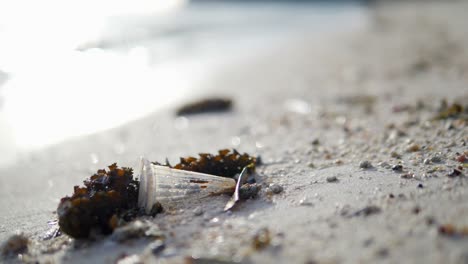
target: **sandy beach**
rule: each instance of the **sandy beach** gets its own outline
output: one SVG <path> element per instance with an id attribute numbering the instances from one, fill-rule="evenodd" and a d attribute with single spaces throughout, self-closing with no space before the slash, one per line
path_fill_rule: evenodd
<path id="1" fill-rule="evenodd" d="M 0 242 L 5 241 L 19 230 L 29 239 L 27 251 L 1 258 L 2 262 L 89 263 L 468 263 L 468 218 L 467 163 L 461 156 L 467 157 L 468 57 L 467 3 L 454 1 L 446 2 L 382 4 L 371 6 L 368 26 L 350 32 L 327 35 L 320 39 L 306 35 L 278 45 L 269 53 L 221 68 L 215 76 L 204 84 L 205 88 L 186 100 L 219 95 L 232 98 L 235 106 L 231 112 L 175 117 L 175 107 L 168 107 L 151 115 L 116 128 L 88 136 L 72 139 L 24 156 L 13 165 L 0 169 Z M 55 227 L 56 211 L 60 198 L 73 192 L 73 188 L 98 170 L 116 162 L 121 166 L 137 167 L 140 155 L 155 161 L 178 161 L 179 157 L 194 156 L 202 152 L 214 153 L 223 148 L 234 148 L 261 157 L 263 164 L 258 166 L 256 180 L 262 187 L 258 197 L 244 201 L 231 211 L 222 211 L 230 196 L 218 196 L 202 201 L 194 201 L 190 206 L 139 219 L 153 234 L 120 240 L 113 235 L 93 241 L 73 239 L 64 235 L 44 240 L 45 232 Z M 464 106 L 463 112 L 449 118 L 440 114 L 454 103 Z M 282 191 L 272 192 L 272 186 L 280 186 Z"/>

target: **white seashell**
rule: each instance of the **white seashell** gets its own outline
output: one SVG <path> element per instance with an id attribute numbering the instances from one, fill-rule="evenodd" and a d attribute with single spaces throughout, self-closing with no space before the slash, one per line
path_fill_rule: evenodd
<path id="1" fill-rule="evenodd" d="M 236 188 L 236 181 L 230 178 L 223 177 L 200 173 L 174 169 L 164 166 L 151 164 L 148 160 L 142 159 L 140 167 L 140 187 L 138 204 L 140 208 L 144 208 L 148 214 L 151 210 L 152 206 L 157 202 L 161 203 L 163 207 L 168 205 L 173 206 L 187 203 L 191 201 L 196 200 L 210 196 L 225 193 L 233 194 Z"/>

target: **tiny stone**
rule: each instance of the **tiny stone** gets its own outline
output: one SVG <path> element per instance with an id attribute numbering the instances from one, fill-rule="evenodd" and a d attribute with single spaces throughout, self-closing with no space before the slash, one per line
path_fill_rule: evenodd
<path id="1" fill-rule="evenodd" d="M 400 159 L 401 157 L 402 156 L 398 153 L 394 151 L 391 152 L 391 157 L 393 158 Z"/>
<path id="2" fill-rule="evenodd" d="M 163 212 L 164 210 L 161 204 L 162 203 L 156 202 L 157 203 L 153 204 L 152 209 L 151 207 L 150 215 L 154 217 L 158 214 Z"/>
<path id="3" fill-rule="evenodd" d="M 336 176 L 328 176 L 326 179 L 327 182 L 336 182 L 338 180 Z"/>
<path id="4" fill-rule="evenodd" d="M 281 193 L 283 191 L 283 187 L 277 184 L 270 184 L 269 189 L 273 192 L 271 193 L 277 194 Z"/>
<path id="5" fill-rule="evenodd" d="M 431 163 L 430 159 L 426 159 L 428 158 L 424 159 L 423 163 L 427 165 Z"/>
<path id="6" fill-rule="evenodd" d="M 353 215 L 355 216 L 359 216 L 363 215 L 364 216 L 368 216 L 374 214 L 380 213 L 381 211 L 380 207 L 375 206 L 373 205 L 369 205 L 371 206 L 367 206 L 360 210 L 356 211 Z"/>
<path id="7" fill-rule="evenodd" d="M 308 165 L 308 167 L 313 168 L 315 168 L 315 165 L 311 162 L 309 162 Z"/>
<path id="8" fill-rule="evenodd" d="M 160 240 L 156 240 L 155 242 L 151 243 L 148 247 L 150 250 L 152 254 L 157 255 L 161 253 L 165 248 L 166 246 L 164 242 Z"/>
<path id="9" fill-rule="evenodd" d="M 419 188 L 423 188 L 424 187 L 422 183 L 419 183 L 417 187 Z"/>
<path id="10" fill-rule="evenodd" d="M 436 163 L 440 163 L 442 160 L 442 158 L 438 155 L 436 155 L 431 158 L 431 162 Z"/>
<path id="11" fill-rule="evenodd" d="M 378 250 L 377 250 L 376 254 L 378 254 L 376 255 L 383 258 L 388 256 L 389 254 L 389 250 L 386 248 L 382 248 Z"/>
<path id="12" fill-rule="evenodd" d="M 360 168 L 367 169 L 372 168 L 373 166 L 370 161 L 364 160 L 366 161 L 361 161 L 359 165 Z"/>
<path id="13" fill-rule="evenodd" d="M 310 201 L 309 200 L 307 197 L 305 197 L 299 201 L 299 205 L 304 206 L 313 206 L 313 203 Z"/>
<path id="14" fill-rule="evenodd" d="M 247 183 L 243 185 L 242 185 L 239 190 L 239 195 L 240 199 L 245 200 L 256 197 L 261 188 L 260 185 L 259 185 L 255 183 L 251 184 Z"/>
<path id="15" fill-rule="evenodd" d="M 415 152 L 420 150 L 420 146 L 417 144 L 413 144 L 409 146 L 406 150 L 408 152 Z"/>
<path id="16" fill-rule="evenodd" d="M 387 168 L 387 169 L 391 167 L 389 163 L 385 162 L 380 162 L 378 165 L 381 167 L 386 168 Z"/>
<path id="17" fill-rule="evenodd" d="M 461 171 L 457 169 L 453 169 L 448 175 L 448 177 L 456 177 L 461 175 L 462 173 Z"/>
<path id="18" fill-rule="evenodd" d="M 405 173 L 400 176 L 400 177 L 405 179 L 409 179 L 414 177 L 414 174 L 409 172 L 407 173 Z"/>
<path id="19" fill-rule="evenodd" d="M 320 143 L 318 139 L 314 139 L 311 143 L 313 145 L 319 145 Z"/>
<path id="20" fill-rule="evenodd" d="M 392 166 L 392 170 L 396 172 L 400 172 L 403 171 L 403 166 L 399 164 Z"/>
<path id="21" fill-rule="evenodd" d="M 193 210 L 193 214 L 196 216 L 199 216 L 203 214 L 203 209 L 199 206 L 197 207 Z"/>

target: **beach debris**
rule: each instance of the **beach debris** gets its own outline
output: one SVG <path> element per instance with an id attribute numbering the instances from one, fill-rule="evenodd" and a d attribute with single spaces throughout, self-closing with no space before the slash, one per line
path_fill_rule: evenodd
<path id="1" fill-rule="evenodd" d="M 246 154 L 241 154 L 234 150 L 225 150 L 219 150 L 218 155 L 200 154 L 200 158 L 181 158 L 181 162 L 173 167 L 166 161 L 166 165 L 154 164 L 142 159 L 140 170 L 140 180 L 134 179 L 132 168 L 119 168 L 115 163 L 109 166 L 109 170 L 99 170 L 88 179 L 84 181 L 84 187 L 75 186 L 73 196 L 61 198 L 57 211 L 60 230 L 64 233 L 75 238 L 87 238 L 92 234 L 110 234 L 119 226 L 132 220 L 137 216 L 145 213 L 154 216 L 164 211 L 163 206 L 175 203 L 183 203 L 223 193 L 234 194 L 236 200 L 230 205 L 229 210 L 240 198 L 253 197 L 258 193 L 259 186 L 253 184 L 243 187 L 244 183 L 249 179 L 250 173 L 255 171 L 256 158 Z"/>
<path id="2" fill-rule="evenodd" d="M 233 178 L 241 173 L 242 170 L 247 166 L 251 172 L 255 167 L 256 163 L 256 158 L 246 153 L 241 154 L 236 150 L 223 149 L 218 151 L 217 155 L 205 153 L 199 154 L 199 158 L 191 157 L 181 158 L 179 163 L 172 167 L 168 166 L 175 169 L 204 173 L 224 177 Z M 162 165 L 156 162 L 155 165 Z"/>
<path id="3" fill-rule="evenodd" d="M 231 110 L 233 104 L 231 99 L 226 98 L 222 98 L 212 97 L 214 98 L 209 98 L 189 103 L 179 108 L 176 112 L 177 116 L 189 115 L 205 113 L 214 112 L 225 112 Z"/>
<path id="4" fill-rule="evenodd" d="M 49 228 L 41 237 L 42 240 L 49 240 L 57 237 L 61 235 L 60 227 L 58 225 L 58 220 L 50 220 L 52 221 L 48 221 Z"/>
<path id="5" fill-rule="evenodd" d="M 224 149 L 219 151 L 217 155 L 209 154 L 205 153 L 199 154 L 199 158 L 191 157 L 181 158 L 179 163 L 173 166 L 167 163 L 163 165 L 157 162 L 151 163 L 143 159 L 141 167 L 140 180 L 139 206 L 148 212 L 154 203 L 158 202 L 165 206 L 173 207 L 198 200 L 215 195 L 224 194 L 232 194 L 233 196 L 224 209 L 229 210 L 241 199 L 254 197 L 260 189 L 258 185 L 250 184 L 245 183 L 251 179 L 250 176 L 254 172 L 256 163 L 256 158 L 245 153 L 241 154 L 235 150 Z"/>
<path id="6" fill-rule="evenodd" d="M 235 189 L 233 194 L 231 198 L 227 203 L 224 208 L 224 211 L 227 211 L 234 207 L 235 204 L 241 199 L 240 190 L 240 186 L 242 186 L 243 182 L 245 182 L 246 177 L 245 175 L 247 170 L 246 166 L 242 171 L 237 181 Z M 251 198 L 251 194 L 249 192 L 249 188 L 245 188 L 247 189 L 243 192 L 244 194 L 244 199 L 248 199 Z M 257 191 L 254 195 L 259 191 L 257 189 Z"/>
<path id="7" fill-rule="evenodd" d="M 370 161 L 366 160 L 363 161 L 362 160 L 359 164 L 359 167 L 363 169 L 369 169 L 373 167 L 372 163 Z"/>
<path id="8" fill-rule="evenodd" d="M 151 211 L 151 209 L 155 203 L 159 203 L 163 206 L 173 207 L 181 204 L 190 203 L 194 200 L 199 200 L 213 195 L 226 193 L 231 195 L 236 187 L 236 182 L 234 179 L 196 172 L 169 168 L 171 167 L 151 164 L 148 160 L 143 160 L 144 164 L 140 176 L 140 190 L 138 204 L 140 208 L 144 208 L 147 213 Z"/>
<path id="9" fill-rule="evenodd" d="M 465 226 L 465 227 L 458 228 L 456 227 L 452 224 L 443 224 L 438 227 L 438 233 L 441 235 L 452 237 L 464 237 L 468 236 L 468 227 Z"/>
<path id="10" fill-rule="evenodd" d="M 26 252 L 28 249 L 29 239 L 23 234 L 15 234 L 10 237 L 2 244 L 1 248 L 1 252 L 3 256 L 12 256 Z"/>
<path id="11" fill-rule="evenodd" d="M 110 234 L 117 226 L 120 219 L 127 221 L 131 220 L 136 215 L 138 194 L 138 181 L 133 178 L 133 170 L 130 168 L 119 168 L 116 163 L 108 166 L 109 170 L 102 169 L 83 182 L 85 187 L 75 186 L 73 196 L 62 198 L 58 206 L 57 212 L 59 219 L 59 224 L 61 231 L 75 238 L 87 238 L 93 230 L 103 234 Z"/>
<path id="12" fill-rule="evenodd" d="M 268 228 L 263 228 L 259 230 L 258 230 L 254 236 L 252 240 L 252 247 L 256 250 L 261 250 L 269 246 L 271 242 L 271 237 L 270 232 Z"/>

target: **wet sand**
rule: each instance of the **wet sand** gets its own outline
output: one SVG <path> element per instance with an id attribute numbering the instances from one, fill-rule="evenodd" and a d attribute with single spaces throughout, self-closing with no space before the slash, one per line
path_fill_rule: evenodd
<path id="1" fill-rule="evenodd" d="M 189 259 L 265 263 L 402 263 L 468 263 L 468 237 L 440 234 L 439 227 L 446 224 L 462 229 L 468 227 L 466 165 L 461 176 L 448 177 L 452 170 L 463 165 L 455 159 L 467 150 L 468 132 L 466 122 L 449 119 L 431 121 L 443 99 L 467 105 L 468 57 L 465 48 L 468 44 L 465 14 L 468 4 L 454 3 L 405 4 L 374 7 L 371 25 L 361 31 L 318 39 L 307 36 L 277 48 L 272 54 L 221 70 L 218 76 L 205 85 L 209 88 L 198 95 L 222 94 L 233 98 L 236 107 L 232 112 L 175 118 L 175 109 L 170 108 L 119 128 L 87 137 L 68 141 L 29 156 L 14 166 L 1 170 L 0 237 L 3 241 L 16 230 L 22 230 L 30 239 L 29 252 L 21 256 L 23 261 L 51 261 L 77 263 L 85 260 L 112 263 L 118 260 L 151 262 L 157 260 L 177 263 Z M 123 166 L 136 166 L 139 155 L 161 161 L 204 152 L 214 152 L 227 146 L 260 156 L 265 164 L 258 167 L 258 181 L 263 187 L 258 198 L 246 201 L 227 214 L 221 210 L 228 196 L 217 197 L 180 210 L 167 212 L 148 219 L 165 237 L 163 250 L 155 250 L 148 238 L 120 242 L 107 238 L 94 242 L 75 241 L 64 236 L 44 241 L 40 238 L 48 228 L 47 221 L 54 219 L 59 197 L 72 192 L 73 187 L 97 170 L 115 162 Z M 262 249 L 254 248 L 255 235 L 267 230 L 270 238 Z M 267 190 L 270 183 L 283 186 L 283 192 L 273 195 Z M 360 166 L 362 161 L 370 161 L 371 167 Z M 402 164 L 402 172 L 391 168 Z"/>

